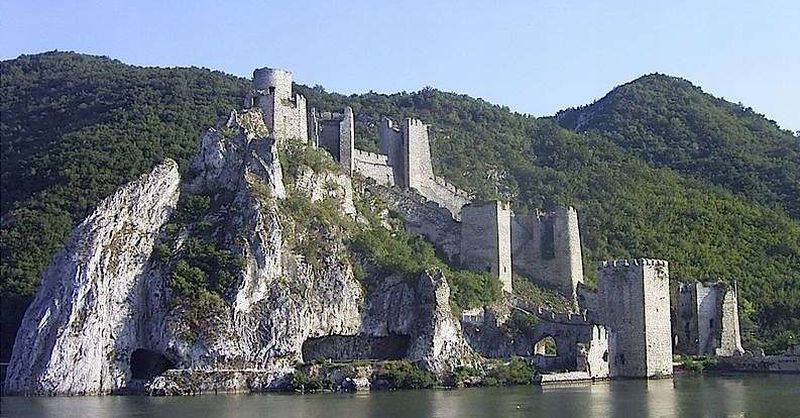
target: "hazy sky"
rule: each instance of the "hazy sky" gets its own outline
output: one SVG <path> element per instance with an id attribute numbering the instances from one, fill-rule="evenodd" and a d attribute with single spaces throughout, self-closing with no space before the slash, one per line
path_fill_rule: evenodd
<path id="1" fill-rule="evenodd" d="M 255 67 L 267 66 L 291 69 L 299 83 L 320 84 L 339 93 L 414 91 L 426 86 L 468 94 L 526 113 L 549 116 L 561 108 L 589 103 L 619 84 L 646 73 L 659 72 L 684 77 L 711 93 L 753 108 L 788 129 L 800 130 L 800 0 L 769 1 L 645 1 L 588 1 L 566 0 L 540 1 L 291 1 L 71 1 L 0 0 L 0 58 L 57 49 L 109 56 L 130 64 L 164 66 L 200 66 L 249 77 Z"/>

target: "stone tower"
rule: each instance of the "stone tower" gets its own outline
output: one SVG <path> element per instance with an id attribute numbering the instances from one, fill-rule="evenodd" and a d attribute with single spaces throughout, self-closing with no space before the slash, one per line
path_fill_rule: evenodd
<path id="1" fill-rule="evenodd" d="M 511 211 L 508 204 L 498 201 L 479 203 L 474 202 L 463 207 L 461 214 L 461 243 L 460 256 L 462 264 L 466 267 L 474 270 L 487 271 L 496 276 L 501 282 L 503 291 L 512 293 L 512 269 L 511 265 L 510 228 Z"/>
<path id="2" fill-rule="evenodd" d="M 602 262 L 599 271 L 598 296 L 598 315 L 610 331 L 609 338 L 609 368 L 611 376 L 644 378 L 672 375 L 672 355 L 669 278 L 668 263 L 661 260 L 637 259 Z"/>
<path id="3" fill-rule="evenodd" d="M 575 301 L 577 285 L 583 282 L 582 252 L 577 212 L 573 207 L 558 208 L 551 212 L 537 212 L 523 216 L 514 216 L 511 227 L 512 239 L 512 262 L 516 270 L 542 284 L 555 289 Z"/>
<path id="4" fill-rule="evenodd" d="M 405 154 L 405 162 L 404 183 L 406 187 L 420 191 L 423 191 L 434 178 L 430 149 L 428 130 L 428 126 L 419 120 L 408 118 L 404 120 L 402 129 L 403 139 L 403 147 Z"/>
<path id="5" fill-rule="evenodd" d="M 394 184 L 407 189 L 413 189 L 429 200 L 433 201 L 450 211 L 454 219 L 459 219 L 461 208 L 471 200 L 471 196 L 454 186 L 439 178 L 435 177 L 432 165 L 428 126 L 418 119 L 405 118 L 399 127 L 388 118 L 383 118 L 379 130 L 379 146 L 381 154 L 387 155 L 388 162 L 394 170 Z"/>
<path id="6" fill-rule="evenodd" d="M 306 99 L 301 95 L 292 93 L 292 73 L 285 70 L 266 68 L 255 69 L 253 76 L 253 90 L 245 96 L 245 108 L 256 107 L 261 109 L 269 133 L 279 141 L 291 140 L 308 141 L 308 123 Z"/>
<path id="7" fill-rule="evenodd" d="M 311 114 L 312 121 L 311 128 L 312 143 L 329 151 L 339 163 L 345 173 L 351 175 L 354 169 L 354 152 L 355 148 L 354 141 L 354 115 L 351 107 L 346 107 L 342 113 L 334 113 L 326 112 L 318 113 L 316 109 L 312 109 Z"/>
<path id="8" fill-rule="evenodd" d="M 730 285 L 720 282 L 706 284 L 698 282 L 694 283 L 678 283 L 674 290 L 673 297 L 674 305 L 673 318 L 674 347 L 676 352 L 692 355 L 714 355 L 729 356 L 743 353 L 738 312 L 737 290 L 735 285 Z"/>

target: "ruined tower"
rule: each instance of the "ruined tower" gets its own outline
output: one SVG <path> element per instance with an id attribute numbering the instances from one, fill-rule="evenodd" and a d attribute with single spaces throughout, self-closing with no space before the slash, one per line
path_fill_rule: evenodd
<path id="1" fill-rule="evenodd" d="M 697 282 L 695 283 L 679 283 L 675 288 L 673 294 L 674 307 L 672 315 L 673 319 L 674 347 L 676 352 L 692 355 L 715 355 L 728 356 L 744 352 L 741 342 L 736 286 L 720 282 L 706 284 Z"/>
<path id="2" fill-rule="evenodd" d="M 582 254 L 577 212 L 573 207 L 558 208 L 551 212 L 536 212 L 526 215 L 513 217 L 511 226 L 512 246 L 512 262 L 516 270 L 544 285 L 555 289 L 566 296 L 575 299 L 577 285 L 583 282 Z"/>
<path id="3" fill-rule="evenodd" d="M 498 201 L 479 203 L 472 203 L 463 207 L 461 213 L 461 244 L 460 257 L 463 266 L 474 270 L 487 271 L 496 276 L 502 284 L 502 290 L 512 294 L 512 270 L 511 265 L 510 228 L 511 211 L 508 204 Z"/>
<path id="4" fill-rule="evenodd" d="M 599 315 L 601 322 L 609 328 L 609 369 L 612 377 L 658 377 L 672 374 L 672 357 L 669 278 L 668 263 L 662 260 L 638 259 L 604 262 L 600 265 L 598 288 Z"/>
<path id="5" fill-rule="evenodd" d="M 311 128 L 312 143 L 329 151 L 339 163 L 345 173 L 349 175 L 352 174 L 354 167 L 354 117 L 352 108 L 346 107 L 342 113 L 318 112 L 312 108 L 311 115 L 312 120 Z"/>
<path id="6" fill-rule="evenodd" d="M 306 99 L 301 95 L 292 93 L 292 73 L 285 70 L 266 68 L 255 69 L 253 76 L 253 90 L 245 96 L 244 104 L 245 108 L 256 107 L 262 110 L 265 123 L 271 135 L 279 141 L 283 141 L 291 139 L 303 142 L 308 142 L 308 128 Z"/>
<path id="7" fill-rule="evenodd" d="M 472 199 L 468 194 L 434 175 L 432 164 L 428 126 L 418 119 L 405 118 L 399 126 L 389 119 L 383 118 L 379 130 L 379 146 L 381 153 L 387 155 L 389 164 L 393 167 L 395 177 L 394 184 L 404 188 L 416 190 L 419 194 L 449 210 L 454 219 L 460 219 L 461 208 Z"/>

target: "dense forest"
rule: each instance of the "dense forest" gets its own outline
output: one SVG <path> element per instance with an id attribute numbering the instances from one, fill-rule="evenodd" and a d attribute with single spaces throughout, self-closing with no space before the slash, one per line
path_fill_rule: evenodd
<path id="1" fill-rule="evenodd" d="M 481 100 L 428 88 L 415 93 L 344 95 L 329 93 L 321 87 L 296 86 L 312 106 L 329 111 L 352 105 L 356 116 L 357 145 L 374 150 L 379 116 L 415 116 L 430 124 L 436 174 L 482 197 L 510 199 L 518 213 L 567 203 L 579 209 L 588 281 L 594 281 L 594 264 L 606 258 L 643 257 L 668 258 L 674 280 L 716 279 L 738 280 L 747 342 L 775 352 L 796 341 L 800 333 L 800 147 L 798 139 L 754 111 L 706 94 L 683 79 L 651 74 L 619 87 L 594 104 L 561 112 L 556 117 L 538 118 L 519 114 Z M 130 66 L 111 59 L 71 53 L 51 52 L 2 62 L 1 100 L 2 168 L 0 250 L 0 296 L 2 300 L 2 358 L 6 359 L 20 318 L 53 254 L 63 245 L 72 227 L 87 215 L 97 201 L 168 155 L 185 167 L 203 130 L 237 107 L 250 84 L 246 79 L 198 68 L 146 68 Z"/>

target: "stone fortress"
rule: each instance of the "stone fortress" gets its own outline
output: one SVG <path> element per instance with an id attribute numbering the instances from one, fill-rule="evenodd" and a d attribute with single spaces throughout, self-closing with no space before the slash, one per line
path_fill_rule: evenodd
<path id="1" fill-rule="evenodd" d="M 292 77 L 289 71 L 263 68 L 254 71 L 253 90 L 245 96 L 245 108 L 256 107 L 262 111 L 267 126 L 277 141 L 298 141 L 327 150 L 348 175 L 356 174 L 370 180 L 365 188 L 387 198 L 390 209 L 404 216 L 407 231 L 424 236 L 454 263 L 473 270 L 489 272 L 501 282 L 506 302 L 463 312 L 462 325 L 470 345 L 484 357 L 526 356 L 544 371 L 570 371 L 555 380 L 579 380 L 615 377 L 655 377 L 672 375 L 673 350 L 682 354 L 726 354 L 741 353 L 735 286 L 692 284 L 681 284 L 671 293 L 667 261 L 638 259 L 602 262 L 596 292 L 585 288 L 578 215 L 573 207 L 516 216 L 507 202 L 479 200 L 434 175 L 427 124 L 409 117 L 399 123 L 383 117 L 379 129 L 379 154 L 356 149 L 354 115 L 350 107 L 337 112 L 308 109 L 304 96 L 292 93 Z M 522 275 L 545 287 L 552 289 L 573 301 L 578 314 L 555 313 L 526 303 L 513 295 L 512 273 Z M 536 317 L 537 325 L 523 335 L 510 336 L 504 330 L 516 311 Z M 333 351 L 321 341 L 314 343 L 317 354 L 310 352 L 309 358 L 330 358 Z M 376 351 L 369 341 L 351 340 L 362 354 Z M 556 354 L 546 355 L 541 342 L 551 338 L 557 346 Z"/>

